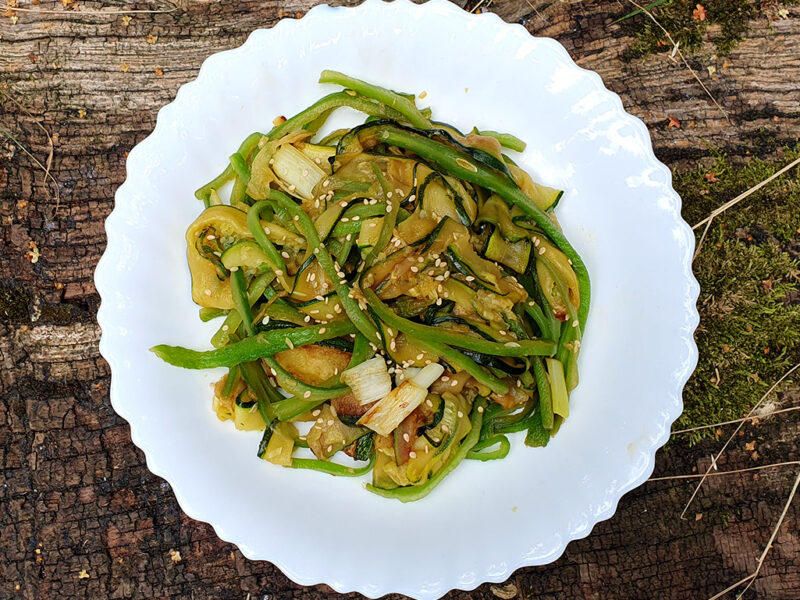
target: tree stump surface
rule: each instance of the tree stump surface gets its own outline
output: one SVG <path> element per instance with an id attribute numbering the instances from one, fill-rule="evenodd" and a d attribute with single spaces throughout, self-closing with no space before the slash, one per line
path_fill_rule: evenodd
<path id="1" fill-rule="evenodd" d="M 104 219 L 112 211 L 114 190 L 125 180 L 125 154 L 153 130 L 158 109 L 172 100 L 180 86 L 194 78 L 207 55 L 240 45 L 253 29 L 300 16 L 318 2 L 307 0 L 221 3 L 184 0 L 169 13 L 99 14 L 122 6 L 65 0 L 35 5 L 19 0 L 21 7 L 37 11 L 0 16 L 0 134 L 10 133 L 44 166 L 52 143 L 51 171 L 60 195 L 29 156 L 4 136 L 0 150 L 0 514 L 0 598 L 331 598 L 337 595 L 324 585 L 303 589 L 269 563 L 248 561 L 235 547 L 219 540 L 209 525 L 191 520 L 180 510 L 169 484 L 149 472 L 142 453 L 132 444 L 127 423 L 113 412 L 109 400 L 109 368 L 98 352 L 97 297 L 92 274 L 105 246 Z M 597 71 L 630 111 L 648 124 L 657 156 L 672 168 L 690 168 L 721 150 L 740 163 L 755 155 L 779 161 L 783 145 L 795 144 L 800 136 L 800 9 L 761 1 L 743 40 L 728 57 L 715 57 L 711 43 L 686 58 L 731 118 L 729 123 L 681 62 L 672 60 L 668 52 L 634 60 L 625 59 L 635 31 L 633 22 L 612 23 L 633 7 L 617 1 L 495 0 L 486 7 L 508 21 L 521 23 L 534 35 L 556 37 L 580 66 Z M 587 538 L 571 543 L 562 557 L 549 566 L 519 569 L 504 585 L 482 585 L 473 592 L 450 592 L 448 598 L 708 598 L 752 572 L 784 505 L 799 467 L 795 466 L 710 478 L 683 520 L 679 518 L 696 480 L 651 481 L 624 496 L 613 519 L 598 524 Z M 800 418 L 796 412 L 745 426 L 718 466 L 726 470 L 799 459 Z M 795 500 L 747 598 L 800 599 L 800 500 Z M 681 437 L 658 456 L 655 477 L 704 471 L 726 437 L 691 446 Z M 777 399 L 797 404 L 800 395 L 789 389 Z M 167 4 L 125 4 L 125 8 L 147 9 Z"/>

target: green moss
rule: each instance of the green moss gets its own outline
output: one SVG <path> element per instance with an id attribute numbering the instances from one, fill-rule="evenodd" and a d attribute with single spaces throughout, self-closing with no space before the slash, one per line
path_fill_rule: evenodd
<path id="1" fill-rule="evenodd" d="M 800 191 L 800 169 L 796 168 L 752 195 L 714 220 L 700 253 L 694 263 L 694 270 L 701 287 L 698 305 L 702 320 L 696 336 L 700 355 L 697 370 L 687 384 L 684 395 L 685 410 L 677 424 L 678 428 L 714 423 L 741 417 L 775 381 L 800 360 Z M 779 165 L 755 160 L 744 166 L 732 167 L 721 154 L 712 168 L 676 174 L 674 184 L 684 203 L 683 216 L 691 224 L 697 223 L 717 207 L 763 180 L 800 155 L 800 146 L 787 152 Z M 702 229 L 696 231 L 699 240 Z"/>
<path id="2" fill-rule="evenodd" d="M 709 25 L 719 25 L 721 30 L 713 39 L 718 55 L 728 55 L 747 33 L 749 21 L 754 15 L 753 5 L 746 0 L 673 0 L 651 10 L 652 14 L 684 51 L 694 51 L 701 47 Z M 672 46 L 663 30 L 648 17 L 641 14 L 632 19 L 636 40 L 625 54 L 625 58 L 632 59 L 660 52 L 672 52 Z M 694 12 L 698 3 L 702 4 L 706 11 L 705 20 L 694 19 Z"/>

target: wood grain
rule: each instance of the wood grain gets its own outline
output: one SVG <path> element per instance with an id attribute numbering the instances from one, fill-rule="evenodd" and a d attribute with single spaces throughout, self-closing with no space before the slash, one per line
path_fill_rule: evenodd
<path id="1" fill-rule="evenodd" d="M 240 45 L 254 28 L 272 26 L 279 18 L 300 16 L 316 3 L 310 0 L 250 2 L 181 2 L 172 12 L 157 14 L 96 14 L 113 7 L 91 2 L 24 4 L 26 8 L 56 11 L 0 16 L 0 125 L 44 164 L 50 148 L 41 124 L 54 140 L 51 173 L 58 183 L 60 201 L 30 158 L 6 139 L 0 149 L 0 574 L 0 598 L 328 598 L 334 595 L 324 586 L 301 589 L 268 563 L 247 561 L 234 547 L 219 540 L 208 525 L 191 520 L 181 512 L 168 484 L 149 472 L 140 451 L 131 444 L 127 424 L 113 412 L 108 399 L 109 369 L 98 353 L 97 298 L 91 276 L 105 245 L 103 222 L 113 206 L 113 192 L 125 177 L 125 154 L 152 130 L 158 109 L 173 99 L 179 86 L 195 77 L 202 60 L 212 53 Z M 622 56 L 632 40 L 632 24 L 611 24 L 631 7 L 617 1 L 495 0 L 489 7 L 507 21 L 521 23 L 534 34 L 558 38 L 581 66 L 597 71 L 630 111 L 648 124 L 657 156 L 673 168 L 689 168 L 720 150 L 739 161 L 758 156 L 780 159 L 782 145 L 797 143 L 800 129 L 800 7 L 788 7 L 788 19 L 773 18 L 758 9 L 746 38 L 729 57 L 714 59 L 712 45 L 689 57 L 691 65 L 732 118 L 729 124 L 683 66 L 664 54 L 626 62 Z M 571 543 L 563 557 L 548 567 L 520 569 L 504 586 L 484 585 L 471 594 L 453 592 L 449 598 L 707 598 L 753 570 L 796 473 L 777 470 L 710 479 L 686 522 L 677 518 L 691 492 L 691 481 L 650 482 L 624 497 L 614 518 L 597 526 L 588 538 Z M 746 598 L 800 599 L 800 502 L 795 502 L 759 577 Z M 799 418 L 791 416 L 747 427 L 720 469 L 754 465 L 746 443 L 756 439 L 761 463 L 798 459 Z M 704 470 L 719 444 L 705 443 L 693 447 L 679 441 L 658 455 L 657 476 Z M 143 9 L 166 5 L 138 3 L 125 6 Z M 668 127 L 670 117 L 680 121 L 680 128 Z"/>

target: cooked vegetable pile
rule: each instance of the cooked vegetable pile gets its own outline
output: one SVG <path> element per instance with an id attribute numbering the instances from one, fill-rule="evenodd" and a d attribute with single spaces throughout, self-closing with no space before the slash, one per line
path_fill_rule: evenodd
<path id="1" fill-rule="evenodd" d="M 552 212 L 562 192 L 537 184 L 504 153 L 504 148 L 521 151 L 525 144 L 509 134 L 474 130 L 466 135 L 449 125 L 431 120 L 429 109 L 419 109 L 413 95 L 394 92 L 327 70 L 319 81 L 344 86 L 290 119 L 278 118 L 269 134 L 254 133 L 245 140 L 222 173 L 195 193 L 207 206 L 186 232 L 193 296 L 203 321 L 223 319 L 206 352 L 160 344 L 151 350 L 170 364 L 193 369 L 228 367 L 228 373 L 216 384 L 212 406 L 221 420 L 232 420 L 237 429 L 264 431 L 257 455 L 275 464 L 345 476 L 373 475 L 369 491 L 405 502 L 423 498 L 464 459 L 491 460 L 506 457 L 510 447 L 507 434 L 524 431 L 528 446 L 545 446 L 569 414 L 568 395 L 578 382 L 577 359 L 589 305 L 589 279 L 583 262 L 565 238 Z M 364 124 L 315 139 L 331 113 L 342 106 L 367 114 Z M 222 202 L 219 189 L 233 181 L 229 204 Z M 296 448 L 308 448 L 316 458 L 297 458 Z M 305 436 L 298 432 L 299 422 L 312 423 Z M 331 461 L 339 451 L 351 458 Z"/>

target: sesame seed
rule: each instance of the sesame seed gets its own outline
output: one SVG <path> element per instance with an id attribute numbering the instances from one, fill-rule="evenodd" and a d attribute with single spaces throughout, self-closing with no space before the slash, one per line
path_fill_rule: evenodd
<path id="1" fill-rule="evenodd" d="M 229 270 L 232 272 L 234 272 L 239 270 L 239 268 L 238 266 L 234 266 Z"/>
<path id="2" fill-rule="evenodd" d="M 350 219 L 346 217 L 343 217 L 340 221 L 344 223 L 349 222 Z"/>
<path id="3" fill-rule="evenodd" d="M 323 301 L 325 299 L 322 295 L 318 295 L 314 298 L 319 301 Z"/>
<path id="4" fill-rule="evenodd" d="M 290 349 L 294 349 L 294 346 L 290 338 L 286 337 L 284 341 L 285 341 L 285 343 Z"/>
<path id="5" fill-rule="evenodd" d="M 408 199 L 410 202 L 414 202 L 416 198 L 416 195 L 412 194 Z"/>
<path id="6" fill-rule="evenodd" d="M 210 234 L 206 236 L 207 241 L 208 240 L 214 240 L 215 238 L 215 236 L 211 234 Z"/>
<path id="7" fill-rule="evenodd" d="M 360 220 L 360 218 L 357 214 L 356 216 L 352 217 L 352 221 L 354 221 L 355 222 Z"/>
<path id="8" fill-rule="evenodd" d="M 333 448 L 333 446 L 331 445 L 329 445 L 326 450 L 327 453 L 331 453 Z"/>
<path id="9" fill-rule="evenodd" d="M 303 320 L 307 323 L 310 322 L 311 318 L 309 315 L 306 315 Z"/>
<path id="10" fill-rule="evenodd" d="M 352 239 L 352 234 L 348 233 L 346 236 L 346 241 L 351 241 Z"/>
<path id="11" fill-rule="evenodd" d="M 341 203 L 340 201 L 340 207 L 345 208 L 347 207 L 347 203 L 346 201 L 342 201 Z"/>
<path id="12" fill-rule="evenodd" d="M 416 456 L 416 452 L 412 451 L 410 452 L 409 453 L 409 457 L 413 459 L 415 459 L 417 455 Z"/>
<path id="13" fill-rule="evenodd" d="M 284 272 L 280 269 L 276 269 L 275 271 L 275 275 L 279 277 L 283 276 Z"/>
<path id="14" fill-rule="evenodd" d="M 572 321 L 572 327 L 578 327 L 579 323 L 577 319 Z"/>
<path id="15" fill-rule="evenodd" d="M 321 412 L 320 409 L 314 409 L 311 414 L 315 417 L 319 416 L 320 412 Z"/>
<path id="16" fill-rule="evenodd" d="M 319 329 L 319 333 L 320 335 L 325 334 L 327 328 L 323 327 Z"/>
<path id="17" fill-rule="evenodd" d="M 441 377 L 441 379 L 443 382 L 447 382 L 450 381 L 450 377 L 445 375 Z"/>
<path id="18" fill-rule="evenodd" d="M 320 249 L 321 248 L 317 247 L 313 249 L 315 250 L 313 251 L 315 255 L 318 255 L 320 251 Z"/>
<path id="19" fill-rule="evenodd" d="M 290 256 L 288 252 L 284 251 L 282 251 L 281 254 L 282 257 L 286 259 L 290 258 Z"/>
<path id="20" fill-rule="evenodd" d="M 441 306 L 442 304 L 442 299 L 438 297 L 435 303 L 437 306 Z"/>
<path id="21" fill-rule="evenodd" d="M 459 383 L 458 380 L 453 380 L 451 383 L 451 387 L 457 387 Z"/>
<path id="22" fill-rule="evenodd" d="M 458 413 L 457 414 L 459 418 L 463 418 L 464 415 L 462 411 L 458 411 Z"/>
<path id="23" fill-rule="evenodd" d="M 321 425 L 322 423 L 323 425 L 324 421 L 321 417 L 319 418 L 318 418 L 316 422 Z"/>
<path id="24" fill-rule="evenodd" d="M 467 282 L 470 282 L 475 280 L 475 277 L 471 276 L 466 276 L 466 278 L 465 278 Z"/>
<path id="25" fill-rule="evenodd" d="M 302 173 L 303 177 L 307 177 L 309 173 L 307 169 L 303 169 Z"/>
<path id="26" fill-rule="evenodd" d="M 429 399 L 426 400 L 426 405 L 430 408 L 434 407 L 433 406 L 433 404 L 431 400 Z"/>
<path id="27" fill-rule="evenodd" d="M 289 191 L 295 191 L 296 187 L 294 184 L 292 184 L 288 186 Z M 297 217 L 294 219 L 297 220 Z"/>
<path id="28" fill-rule="evenodd" d="M 392 206 L 391 204 L 387 204 L 386 208 L 386 212 L 387 214 L 392 212 Z"/>
<path id="29" fill-rule="evenodd" d="M 308 390 L 303 394 L 303 397 L 307 399 L 308 398 L 311 396 L 311 392 L 312 391 Z"/>
<path id="30" fill-rule="evenodd" d="M 390 190 L 389 192 L 386 193 L 386 197 L 388 198 L 392 198 L 393 194 Z"/>
<path id="31" fill-rule="evenodd" d="M 227 325 L 223 325 L 222 328 L 223 331 L 227 331 L 229 330 L 229 326 Z"/>
<path id="32" fill-rule="evenodd" d="M 334 424 L 334 420 L 333 419 L 329 419 L 327 422 L 327 426 L 328 424 L 329 426 Z"/>
<path id="33" fill-rule="evenodd" d="M 507 333 L 507 331 L 505 330 L 499 330 L 498 334 L 499 333 L 501 335 L 506 335 Z"/>
<path id="34" fill-rule="evenodd" d="M 319 165 L 320 163 L 321 165 L 321 161 L 318 157 L 314 159 L 314 162 Z"/>
<path id="35" fill-rule="evenodd" d="M 432 269 L 427 272 L 428 277 L 429 276 L 434 276 L 435 271 Z"/>
<path id="36" fill-rule="evenodd" d="M 330 183 L 330 181 L 329 179 L 325 179 L 322 184 L 323 187 L 327 187 Z M 343 204 L 346 206 L 346 203 Z"/>
<path id="37" fill-rule="evenodd" d="M 338 282 L 342 285 L 346 285 L 347 283 L 346 279 L 342 279 Z"/>
<path id="38" fill-rule="evenodd" d="M 262 324 L 266 325 L 267 324 L 269 323 L 270 318 L 267 314 L 262 320 Z"/>
<path id="39" fill-rule="evenodd" d="M 312 272 L 308 277 L 308 281 L 311 282 L 315 281 L 316 277 L 316 274 Z"/>
<path id="40" fill-rule="evenodd" d="M 424 354 L 422 353 L 421 353 L 416 356 L 416 360 L 422 360 L 424 358 Z"/>
<path id="41" fill-rule="evenodd" d="M 538 253 L 541 255 L 545 253 L 545 247 L 540 247 Z"/>
<path id="42" fill-rule="evenodd" d="M 408 442 L 410 441 L 410 437 L 408 433 L 404 433 L 402 437 L 403 437 L 404 441 Z"/>
<path id="43" fill-rule="evenodd" d="M 419 268 L 415 266 L 410 267 L 410 269 L 412 272 L 417 273 L 419 270 Z"/>
<path id="44" fill-rule="evenodd" d="M 473 172 L 477 172 L 478 170 L 476 166 L 470 162 L 462 158 L 457 158 L 456 160 L 457 164 L 458 164 L 462 167 Z"/>
<path id="45" fill-rule="evenodd" d="M 340 304 L 336 304 L 335 306 L 334 304 L 334 312 L 336 313 L 340 313 L 342 312 L 342 308 Z"/>
<path id="46" fill-rule="evenodd" d="M 442 427 L 442 431 L 446 433 L 449 432 L 449 427 L 447 425 L 443 425 Z"/>
<path id="47" fill-rule="evenodd" d="M 210 289 L 205 289 L 207 290 L 204 290 L 205 295 L 210 296 L 212 295 L 212 293 Z"/>
<path id="48" fill-rule="evenodd" d="M 480 405 L 477 409 L 478 413 L 482 413 L 484 412 L 484 408 L 481 406 Z"/>

